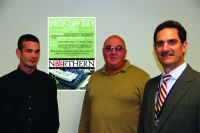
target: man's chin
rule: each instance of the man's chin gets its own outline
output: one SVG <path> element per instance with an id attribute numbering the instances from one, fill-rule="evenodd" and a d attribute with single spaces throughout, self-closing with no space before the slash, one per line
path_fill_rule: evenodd
<path id="1" fill-rule="evenodd" d="M 32 69 L 36 68 L 36 65 L 34 64 L 35 65 L 31 64 L 33 65 L 28 65 L 26 66 L 30 69 Z"/>
<path id="2" fill-rule="evenodd" d="M 167 62 L 163 63 L 162 62 L 162 66 L 165 68 L 170 67 L 174 64 L 172 63 L 168 63 L 170 62 L 166 63 Z"/>
<path id="3" fill-rule="evenodd" d="M 120 65 L 118 64 L 110 64 L 110 67 L 114 69 L 116 69 L 120 67 Z"/>

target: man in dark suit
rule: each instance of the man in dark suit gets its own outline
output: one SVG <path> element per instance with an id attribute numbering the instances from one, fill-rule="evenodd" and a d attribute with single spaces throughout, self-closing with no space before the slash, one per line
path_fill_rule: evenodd
<path id="1" fill-rule="evenodd" d="M 164 72 L 160 75 L 148 81 L 145 87 L 145 89 L 141 111 L 138 132 L 141 133 L 200 133 L 200 73 L 192 69 L 184 60 L 184 56 L 188 47 L 186 39 L 186 35 L 187 33 L 183 26 L 178 22 L 171 20 L 161 23 L 156 29 L 154 35 L 154 50 L 159 61 L 163 67 Z M 163 79 L 165 74 L 169 74 L 167 80 Z"/>

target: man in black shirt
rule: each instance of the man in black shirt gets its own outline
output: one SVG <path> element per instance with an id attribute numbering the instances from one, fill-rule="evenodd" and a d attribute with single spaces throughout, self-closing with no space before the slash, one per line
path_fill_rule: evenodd
<path id="1" fill-rule="evenodd" d="M 40 54 L 40 43 L 37 37 L 30 34 L 25 34 L 20 37 L 18 41 L 18 47 L 16 50 L 16 54 L 20 61 L 18 68 L 12 72 L 0 78 L 0 133 L 57 133 L 59 126 L 59 120 L 57 98 L 57 93 L 56 82 L 52 77 L 45 73 L 37 69 L 36 66 L 38 62 Z"/>

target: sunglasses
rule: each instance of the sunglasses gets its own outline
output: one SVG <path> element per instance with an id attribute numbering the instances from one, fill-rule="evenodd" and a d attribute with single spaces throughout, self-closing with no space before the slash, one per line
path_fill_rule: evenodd
<path id="1" fill-rule="evenodd" d="M 111 51 L 115 50 L 115 52 L 120 52 L 124 50 L 124 49 L 126 49 L 121 46 L 116 46 L 115 48 L 109 45 L 103 48 L 106 52 L 113 52 Z"/>

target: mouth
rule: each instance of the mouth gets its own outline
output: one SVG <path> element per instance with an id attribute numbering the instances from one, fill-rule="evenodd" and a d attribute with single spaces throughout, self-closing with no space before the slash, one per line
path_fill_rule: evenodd
<path id="1" fill-rule="evenodd" d="M 110 57 L 111 60 L 115 60 L 119 58 L 116 57 Z"/>
<path id="2" fill-rule="evenodd" d="M 31 65 L 32 64 L 35 64 L 37 62 L 34 60 L 30 60 Z"/>

